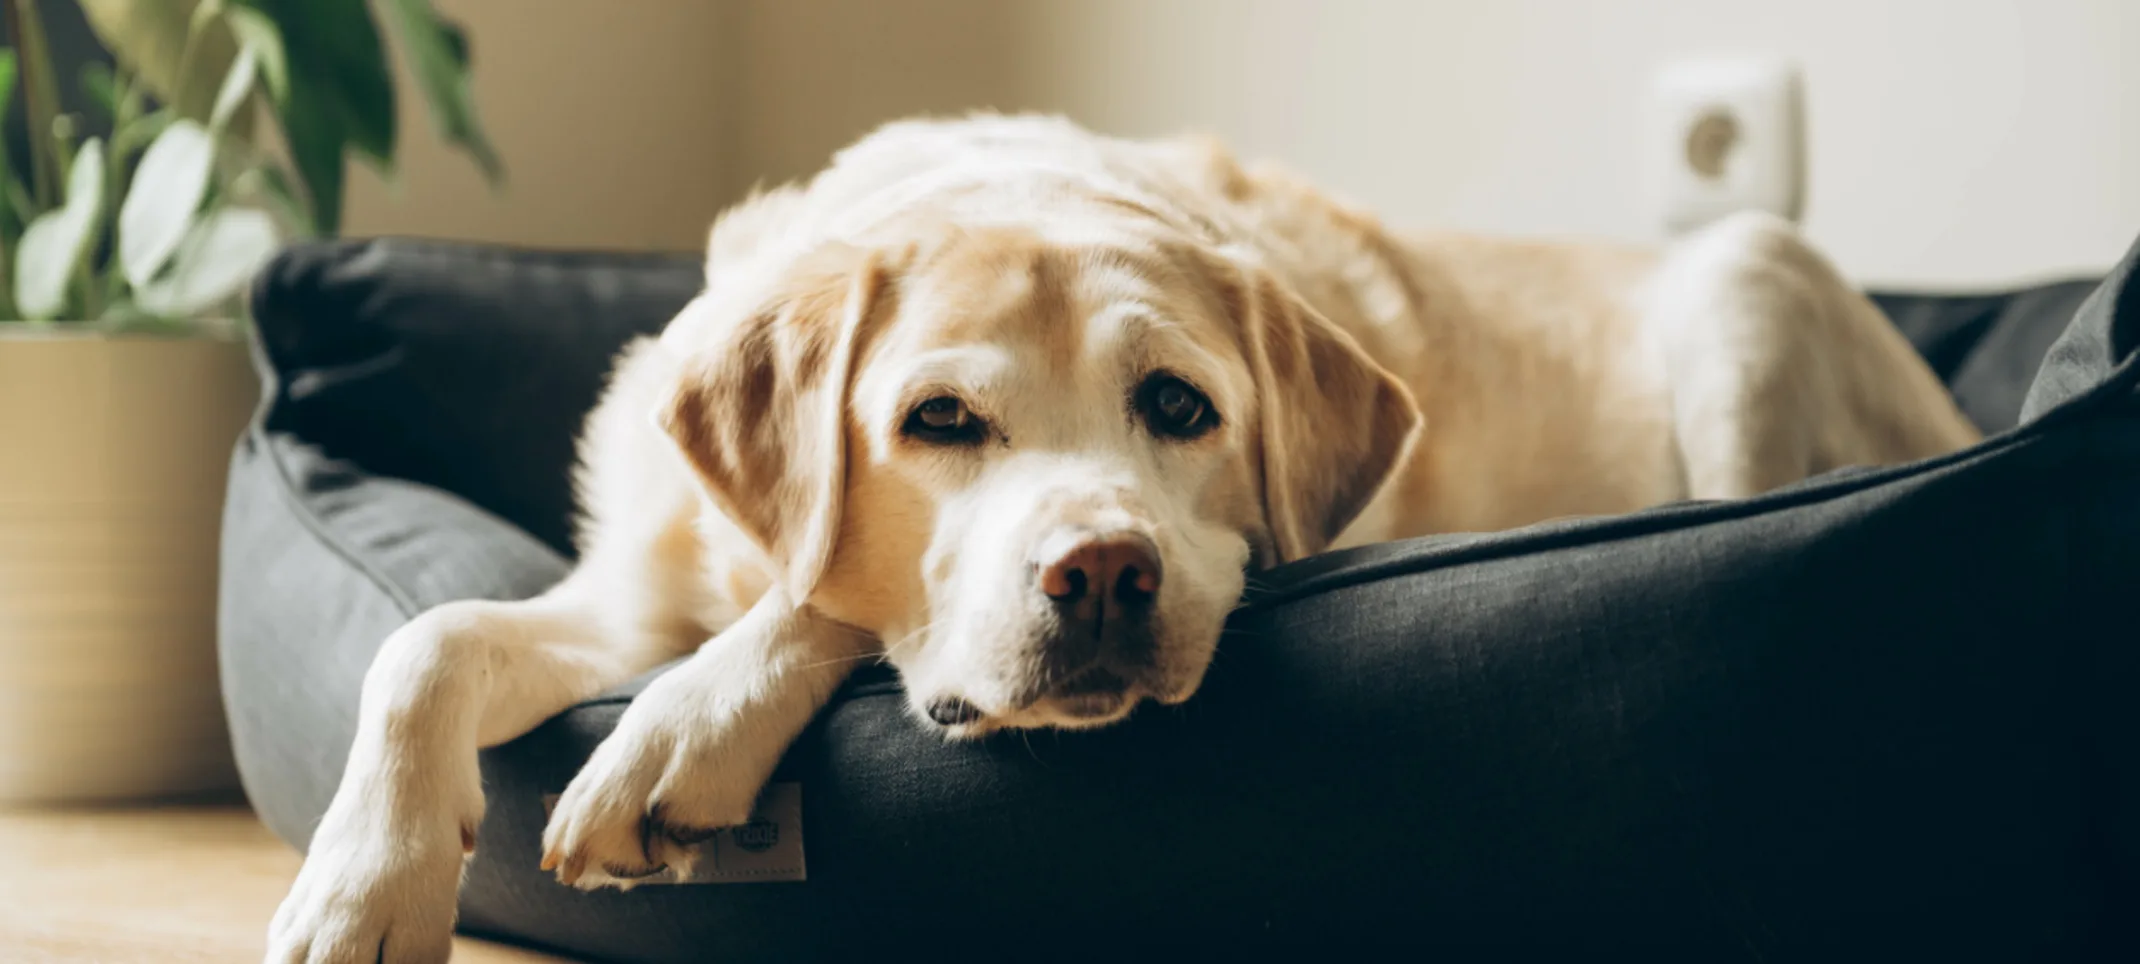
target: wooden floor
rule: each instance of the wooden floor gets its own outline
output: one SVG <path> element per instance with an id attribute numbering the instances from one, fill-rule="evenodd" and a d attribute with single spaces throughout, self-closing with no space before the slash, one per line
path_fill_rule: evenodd
<path id="1" fill-rule="evenodd" d="M 242 803 L 111 810 L 0 810 L 0 848 L 13 868 L 0 876 L 0 959 L 15 964 L 94 962 L 101 964 L 183 964 L 261 961 L 267 924 L 299 866 L 299 855 L 265 829 Z M 456 964 L 539 964 L 563 959 L 461 937 L 454 956 Z"/>

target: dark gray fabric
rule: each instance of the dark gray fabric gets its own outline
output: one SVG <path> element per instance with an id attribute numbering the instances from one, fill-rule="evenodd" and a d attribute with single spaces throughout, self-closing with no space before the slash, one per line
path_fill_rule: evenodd
<path id="1" fill-rule="evenodd" d="M 2074 295 L 2050 289 L 1940 316 L 1929 299 L 1897 320 L 1956 387 L 1985 386 L 1970 414 L 1996 429 L 2021 410 L 2011 379 L 2063 330 L 2029 401 L 2032 422 L 1969 451 L 1917 466 L 1837 473 L 1746 503 L 1691 504 L 1497 535 L 1425 539 L 1330 554 L 1276 570 L 1230 626 L 1205 688 L 1192 702 L 1105 731 L 948 744 L 901 712 L 896 682 L 879 669 L 860 673 L 800 739 L 775 777 L 802 784 L 807 883 L 662 887 L 588 895 L 560 887 L 535 869 L 544 793 L 562 789 L 637 686 L 571 710 L 482 760 L 490 808 L 462 898 L 464 927 L 608 960 L 1325 958 L 1396 949 L 1441 959 L 2106 961 L 2140 959 L 2139 644 L 2129 603 L 2140 578 L 2140 291 L 2133 254 L 2073 321 L 2044 315 Z M 562 510 L 497 479 L 546 490 L 565 469 L 533 436 L 570 432 L 598 382 L 529 353 L 579 351 L 587 371 L 690 294 L 676 261 L 560 268 L 554 256 L 384 244 L 296 249 L 255 297 L 269 376 L 296 379 L 331 358 L 333 392 L 274 395 L 235 458 L 224 567 L 224 673 L 247 791 L 277 832 L 302 846 L 338 779 L 361 673 L 379 640 L 419 608 L 449 597 L 531 595 L 564 571 L 555 543 L 522 535 Z M 494 427 L 529 439 L 487 451 L 488 466 L 453 466 L 452 445 Z M 499 339 L 547 345 L 509 350 L 523 367 L 471 365 Z M 519 257 L 549 290 L 525 297 L 509 263 Z M 332 349 L 314 350 L 320 314 L 334 319 Z M 356 398 L 401 407 L 374 424 Z M 391 481 L 377 459 L 432 483 Z M 571 269 L 602 278 L 574 294 Z"/>
<path id="2" fill-rule="evenodd" d="M 2043 284 L 2008 293 L 1967 296 L 1873 293 L 1873 299 L 1947 383 L 1962 411 L 1987 432 L 2003 431 L 2019 423 L 2025 398 L 2048 348 L 2084 300 L 2099 284 L 2092 279 Z"/>
<path id="3" fill-rule="evenodd" d="M 278 390 L 262 428 L 320 446 L 326 455 L 370 475 L 398 478 L 455 493 L 537 537 L 552 549 L 569 555 L 572 496 L 568 471 L 578 427 L 607 376 L 610 359 L 630 337 L 658 332 L 702 284 L 700 263 L 692 258 L 521 251 L 397 239 L 295 247 L 266 268 L 255 287 L 253 303 L 261 360 Z"/>

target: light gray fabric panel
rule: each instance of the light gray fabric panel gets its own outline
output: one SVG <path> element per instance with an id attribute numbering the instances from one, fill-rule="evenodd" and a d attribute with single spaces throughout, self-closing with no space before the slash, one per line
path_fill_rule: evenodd
<path id="1" fill-rule="evenodd" d="M 242 442 L 234 458 L 224 528 L 220 621 L 221 675 L 241 775 L 248 796 L 271 830 L 304 848 L 339 779 L 351 742 L 360 683 L 379 644 L 414 614 L 439 603 L 462 598 L 525 598 L 562 578 L 567 564 L 533 537 L 456 497 L 427 487 L 354 473 L 289 438 L 255 431 Z"/>

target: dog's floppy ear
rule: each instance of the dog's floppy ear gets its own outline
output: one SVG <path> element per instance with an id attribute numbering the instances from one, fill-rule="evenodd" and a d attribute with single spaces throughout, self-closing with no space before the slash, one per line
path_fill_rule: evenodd
<path id="1" fill-rule="evenodd" d="M 874 253 L 834 252 L 813 260 L 758 309 L 708 331 L 707 340 L 685 360 L 673 393 L 657 412 L 657 420 L 685 454 L 718 507 L 757 544 L 780 571 L 781 585 L 796 603 L 806 602 L 829 562 L 840 526 L 846 474 L 845 415 L 858 334 L 883 293 L 888 273 Z"/>
<path id="2" fill-rule="evenodd" d="M 1408 453 L 1423 420 L 1418 405 L 1404 384 L 1365 353 L 1355 339 L 1329 321 L 1267 271 L 1245 267 L 1229 299 L 1240 316 L 1246 349 L 1258 394 L 1263 504 L 1278 561 L 1291 561 L 1321 552 L 1356 518 Z"/>

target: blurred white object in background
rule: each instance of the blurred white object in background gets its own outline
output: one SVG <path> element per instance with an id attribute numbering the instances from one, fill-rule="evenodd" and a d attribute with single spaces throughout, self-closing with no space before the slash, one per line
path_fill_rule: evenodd
<path id="1" fill-rule="evenodd" d="M 1739 210 L 1763 210 L 1797 222 L 1803 211 L 1806 179 L 1804 106 L 1800 74 L 1796 65 L 1776 57 L 1696 58 L 1671 62 L 1656 71 L 1649 88 L 1642 161 L 1655 223 L 1668 234 L 1679 235 Z"/>

